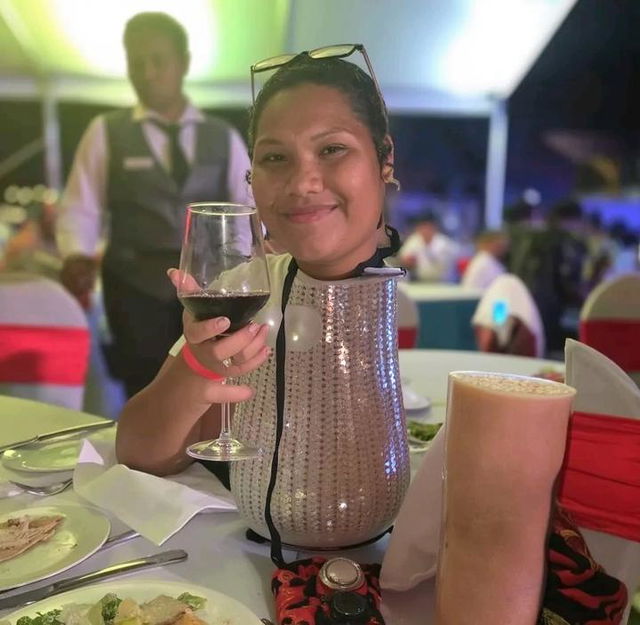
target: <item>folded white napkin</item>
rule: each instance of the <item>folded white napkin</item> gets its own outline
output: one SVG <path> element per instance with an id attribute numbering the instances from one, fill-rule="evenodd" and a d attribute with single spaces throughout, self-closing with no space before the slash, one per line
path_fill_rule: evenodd
<path id="1" fill-rule="evenodd" d="M 425 454 L 421 464 L 406 494 L 391 535 L 389 545 L 383 560 L 380 582 L 382 588 L 397 591 L 404 591 L 414 587 L 422 581 L 435 576 L 440 545 L 442 497 L 442 481 L 444 462 L 445 427 L 439 430 Z"/>
<path id="2" fill-rule="evenodd" d="M 222 485 L 218 479 L 199 464 L 194 464 L 179 475 L 162 478 L 131 469 L 117 463 L 113 442 L 86 440 L 83 445 L 74 474 L 74 490 L 81 496 L 112 514 L 155 544 L 160 545 L 183 527 L 193 516 L 202 511 L 235 511 L 236 506 L 231 495 Z"/>
<path id="3" fill-rule="evenodd" d="M 574 406 L 574 411 L 640 419 L 640 390 L 626 372 L 612 361 L 596 350 L 582 343 L 568 339 L 565 346 L 566 374 L 566 382 L 577 390 Z M 621 580 L 627 587 L 630 597 L 640 584 L 640 544 L 598 531 L 582 529 L 585 540 L 594 558 L 610 574 Z M 629 605 L 621 622 L 626 622 L 630 607 Z"/>

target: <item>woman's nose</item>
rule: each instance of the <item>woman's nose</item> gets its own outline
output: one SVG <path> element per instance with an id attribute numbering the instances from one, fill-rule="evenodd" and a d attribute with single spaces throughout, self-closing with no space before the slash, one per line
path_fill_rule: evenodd
<path id="1" fill-rule="evenodd" d="M 292 168 L 290 177 L 288 183 L 289 191 L 298 195 L 304 195 L 310 193 L 317 193 L 321 191 L 323 187 L 323 178 L 321 169 L 318 164 L 313 161 L 303 161 L 295 164 Z"/>

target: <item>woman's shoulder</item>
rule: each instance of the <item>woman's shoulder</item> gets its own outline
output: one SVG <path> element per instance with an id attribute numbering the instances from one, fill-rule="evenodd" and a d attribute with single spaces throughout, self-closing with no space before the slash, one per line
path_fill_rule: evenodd
<path id="1" fill-rule="evenodd" d="M 281 254 L 266 254 L 266 261 L 270 279 L 272 286 L 275 284 L 280 284 L 283 282 L 292 258 L 290 254 L 286 253 Z"/>

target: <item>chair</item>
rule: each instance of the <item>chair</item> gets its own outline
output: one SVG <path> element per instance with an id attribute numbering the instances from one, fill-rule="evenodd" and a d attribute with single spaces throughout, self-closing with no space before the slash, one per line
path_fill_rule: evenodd
<path id="1" fill-rule="evenodd" d="M 544 333 L 542 321 L 537 307 L 525 284 L 514 274 L 503 274 L 495 279 L 482 296 L 471 321 L 476 335 L 476 342 L 479 350 L 496 353 L 502 353 L 541 358 L 544 354 Z"/>
<path id="2" fill-rule="evenodd" d="M 82 408 L 85 378 L 89 359 L 90 336 L 86 316 L 77 302 L 61 285 L 49 279 L 34 274 L 14 273 L 2 273 L 0 277 L 0 393 L 52 403 L 78 410 Z"/>
<path id="3" fill-rule="evenodd" d="M 594 289 L 585 301 L 580 313 L 579 337 L 580 341 L 592 347 L 614 361 L 633 379 L 636 384 L 640 386 L 640 272 L 620 276 L 604 282 Z"/>
<path id="4" fill-rule="evenodd" d="M 626 585 L 630 602 L 640 581 L 640 467 L 637 450 L 640 446 L 640 392 L 626 373 L 607 357 L 590 347 L 576 341 L 568 340 L 565 347 L 566 361 L 566 382 L 577 390 L 569 431 L 566 454 L 558 490 L 559 501 L 571 514 L 579 527 L 594 558 L 610 574 L 618 578 Z"/>
<path id="5" fill-rule="evenodd" d="M 404 292 L 399 288 L 397 292 L 398 314 L 398 345 L 400 349 L 408 349 L 415 348 L 417 343 L 419 327 L 419 312 L 416 303 Z"/>

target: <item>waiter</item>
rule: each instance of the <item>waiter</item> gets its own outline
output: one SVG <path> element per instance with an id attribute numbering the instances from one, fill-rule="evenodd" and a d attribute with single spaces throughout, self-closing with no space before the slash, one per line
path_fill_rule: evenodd
<path id="1" fill-rule="evenodd" d="M 113 341 L 108 357 L 112 374 L 123 380 L 129 397 L 151 382 L 182 329 L 182 308 L 166 275 L 167 268 L 178 266 L 186 204 L 199 201 L 251 202 L 245 175 L 250 166 L 245 144 L 237 131 L 219 119 L 206 116 L 189 102 L 182 89 L 190 58 L 186 31 L 176 20 L 163 13 L 138 13 L 125 24 L 124 39 L 129 78 L 139 100 L 135 107 L 98 116 L 90 124 L 80 141 L 62 201 L 56 227 L 58 246 L 65 259 L 61 280 L 86 306 L 94 282 L 101 243 L 107 242 L 101 264 L 104 303 Z"/>

